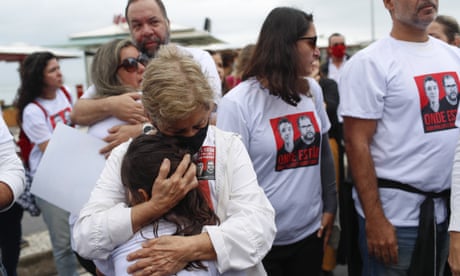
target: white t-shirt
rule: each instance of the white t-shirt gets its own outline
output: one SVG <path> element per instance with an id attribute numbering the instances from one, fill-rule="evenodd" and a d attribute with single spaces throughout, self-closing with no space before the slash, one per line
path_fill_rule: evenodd
<path id="1" fill-rule="evenodd" d="M 35 99 L 46 111 L 46 115 L 38 105 L 34 103 L 29 103 L 25 108 L 23 114 L 23 122 L 22 127 L 25 133 L 34 145 L 29 157 L 29 164 L 31 176 L 33 176 L 44 153 L 39 149 L 38 145 L 51 139 L 52 134 L 54 129 L 58 123 L 63 123 L 69 125 L 71 124 L 70 115 L 72 108 L 71 104 L 61 89 L 57 89 L 56 96 L 54 99 L 46 99 L 39 97 Z M 66 87 L 67 91 L 70 90 Z"/>
<path id="2" fill-rule="evenodd" d="M 9 186 L 13 193 L 13 202 L 8 206 L 3 209 L 0 209 L 0 212 L 5 211 L 11 207 L 16 199 L 22 194 L 25 188 L 25 183 L 24 168 L 22 163 L 16 153 L 16 146 L 13 141 L 13 137 L 10 132 L 3 118 L 4 117 L 0 117 L 0 181 L 5 183 Z"/>
<path id="3" fill-rule="evenodd" d="M 338 68 L 332 61 L 332 59 L 329 59 L 328 68 L 328 78 L 332 79 L 337 82 L 339 81 L 340 75 L 344 66 L 348 59 L 345 55 L 343 58 L 343 63 Z"/>
<path id="4" fill-rule="evenodd" d="M 320 155 L 321 135 L 328 131 L 330 124 L 324 108 L 322 93 L 318 83 L 312 79 L 308 78 L 313 98 L 301 96 L 301 101 L 295 106 L 289 105 L 278 97 L 270 94 L 254 77 L 242 82 L 223 97 L 219 106 L 217 122 L 218 127 L 224 130 L 235 132 L 240 134 L 252 160 L 260 184 L 275 209 L 277 232 L 274 244 L 279 245 L 291 244 L 304 238 L 311 234 L 319 228 L 323 209 L 320 170 Z M 303 115 L 309 117 L 314 127 L 315 141 L 307 146 L 300 141 L 299 120 Z M 290 144 L 294 143 L 294 147 L 291 152 L 283 147 L 283 137 Z"/>
<path id="5" fill-rule="evenodd" d="M 455 231 L 460 232 L 460 139 L 455 151 L 455 155 L 452 176 L 451 199 L 451 213 L 450 220 L 449 231 Z M 457 121 L 457 126 L 460 126 L 460 120 Z"/>
<path id="6" fill-rule="evenodd" d="M 126 275 L 127 268 L 134 263 L 126 260 L 127 255 L 141 248 L 142 248 L 142 243 L 149 239 L 153 239 L 157 237 L 154 234 L 152 225 L 147 225 L 139 231 L 135 233 L 131 239 L 114 249 L 107 260 L 94 260 L 95 263 L 99 270 L 106 276 L 111 276 Z M 184 269 L 175 274 L 178 276 L 216 276 L 220 275 L 233 276 L 245 276 L 246 273 L 238 271 L 229 271 L 222 274 L 218 273 L 215 262 L 211 261 L 201 261 L 202 264 L 207 267 L 207 270 L 194 270 L 188 271 Z M 176 229 L 174 224 L 163 220 L 160 220 L 158 227 L 158 236 L 171 235 L 175 233 Z"/>
<path id="7" fill-rule="evenodd" d="M 200 49 L 194 48 L 185 47 L 177 45 L 176 46 L 180 49 L 190 54 L 193 58 L 200 66 L 203 73 L 208 80 L 212 90 L 214 91 L 214 100 L 217 105 L 222 97 L 222 86 L 220 78 L 217 70 L 216 65 L 213 59 L 208 52 Z"/>
<path id="8" fill-rule="evenodd" d="M 375 167 L 377 177 L 389 179 L 405 183 L 424 191 L 440 192 L 450 187 L 453 155 L 459 132 L 455 125 L 457 106 L 441 109 L 435 113 L 425 111 L 428 101 L 424 87 L 425 79 L 430 76 L 438 83 L 440 103 L 444 100 L 444 90 L 442 86 L 442 78 L 447 74 L 451 75 L 458 81 L 460 70 L 460 53 L 439 40 L 431 38 L 425 43 L 417 43 L 400 41 L 388 36 L 372 44 L 355 55 L 345 66 L 340 79 L 339 88 L 341 101 L 339 111 L 342 116 L 377 120 L 377 127 L 370 146 L 371 154 Z M 423 196 L 394 189 L 379 189 L 380 196 L 385 214 L 392 224 L 399 226 L 418 226 L 419 207 L 424 198 Z M 437 223 L 444 222 L 446 215 L 446 210 L 440 199 L 435 199 Z M 354 193 L 355 203 L 360 215 L 364 215 L 356 193 Z"/>

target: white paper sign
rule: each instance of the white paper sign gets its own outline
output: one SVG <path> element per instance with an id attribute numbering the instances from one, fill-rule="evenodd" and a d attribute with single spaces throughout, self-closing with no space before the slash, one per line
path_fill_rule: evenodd
<path id="1" fill-rule="evenodd" d="M 88 201 L 90 194 L 96 183 L 103 169 L 105 162 L 105 157 L 98 152 L 107 143 L 84 132 L 61 123 L 60 122 L 55 129 L 42 158 L 36 172 L 32 183 L 31 192 L 53 204 L 68 211 L 73 214 L 78 214 L 83 205 Z"/>

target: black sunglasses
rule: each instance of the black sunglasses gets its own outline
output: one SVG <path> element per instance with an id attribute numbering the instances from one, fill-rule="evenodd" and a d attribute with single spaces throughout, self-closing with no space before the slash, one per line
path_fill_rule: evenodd
<path id="1" fill-rule="evenodd" d="M 136 58 L 132 58 L 132 57 L 124 59 L 120 65 L 118 65 L 117 70 L 122 67 L 128 72 L 132 73 L 138 70 L 138 63 L 140 63 L 144 66 L 147 66 L 149 59 L 147 56 L 141 54 L 140 56 Z"/>
<path id="2" fill-rule="evenodd" d="M 317 36 L 307 37 L 308 36 L 304 36 L 297 39 L 300 40 L 306 40 L 309 45 L 314 49 L 317 47 Z"/>

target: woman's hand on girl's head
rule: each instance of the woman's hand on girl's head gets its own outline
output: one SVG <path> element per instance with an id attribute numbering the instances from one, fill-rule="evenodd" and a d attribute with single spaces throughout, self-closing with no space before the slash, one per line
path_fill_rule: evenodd
<path id="1" fill-rule="evenodd" d="M 169 178 L 167 177 L 170 171 L 170 162 L 167 158 L 162 162 L 159 173 L 152 186 L 152 193 L 150 201 L 152 206 L 153 207 L 164 214 L 177 204 L 181 200 L 182 200 L 189 191 L 197 187 L 198 187 L 198 181 L 196 177 L 196 166 L 192 163 L 190 154 L 186 154 L 178 166 L 176 170 Z"/>

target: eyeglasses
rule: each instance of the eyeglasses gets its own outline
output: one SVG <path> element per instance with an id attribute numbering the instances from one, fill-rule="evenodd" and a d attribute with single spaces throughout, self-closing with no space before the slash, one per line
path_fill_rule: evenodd
<path id="1" fill-rule="evenodd" d="M 309 45 L 314 49 L 316 48 L 317 40 L 317 36 L 307 37 L 308 36 L 304 36 L 297 39 L 300 40 L 306 40 Z"/>
<path id="2" fill-rule="evenodd" d="M 117 70 L 122 67 L 128 72 L 130 73 L 134 72 L 138 70 L 138 63 L 142 64 L 143 66 L 147 66 L 147 65 L 149 61 L 148 57 L 142 54 L 140 56 L 136 58 L 132 58 L 132 57 L 124 59 L 120 65 L 118 65 Z"/>

